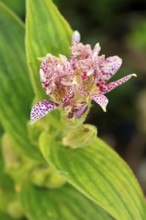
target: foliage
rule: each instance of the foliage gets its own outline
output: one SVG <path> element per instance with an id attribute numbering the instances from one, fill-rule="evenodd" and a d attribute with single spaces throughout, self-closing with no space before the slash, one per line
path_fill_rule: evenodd
<path id="1" fill-rule="evenodd" d="M 99 138 L 87 145 L 77 149 L 72 149 L 69 145 L 65 147 L 62 143 L 62 133 L 67 129 L 63 127 L 61 121 L 61 115 L 59 111 L 51 113 L 45 118 L 33 125 L 29 125 L 29 114 L 32 103 L 46 96 L 40 85 L 38 73 L 39 69 L 39 62 L 36 58 L 45 56 L 47 52 L 55 55 L 64 54 L 68 57 L 72 31 L 69 25 L 61 15 L 51 0 L 27 0 L 27 14 L 26 27 L 15 14 L 9 9 L 4 4 L 0 3 L 0 16 L 1 24 L 0 47 L 1 54 L 0 61 L 0 73 L 1 89 L 0 98 L 1 100 L 0 117 L 2 128 L 0 129 L 1 137 L 0 169 L 1 171 L 0 192 L 2 199 L 0 202 L 0 218 L 5 219 L 41 219 L 45 220 L 50 219 L 55 220 L 60 219 L 64 220 L 81 219 L 98 219 L 109 220 L 113 219 L 122 220 L 145 220 L 146 216 L 146 206 L 144 197 L 138 183 L 130 169 L 124 161 L 108 146 Z M 26 56 L 25 58 L 24 34 L 26 28 Z"/>

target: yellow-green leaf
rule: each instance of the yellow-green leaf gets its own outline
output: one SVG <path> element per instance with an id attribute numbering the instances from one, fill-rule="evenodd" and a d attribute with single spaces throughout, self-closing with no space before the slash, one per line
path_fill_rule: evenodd
<path id="1" fill-rule="evenodd" d="M 49 164 L 51 164 L 62 173 L 63 176 L 65 176 L 69 183 L 70 183 L 89 198 L 101 206 L 111 214 L 115 219 L 120 220 L 146 220 L 146 204 L 141 190 L 133 174 L 130 169 L 124 161 L 109 147 L 101 140 L 98 137 L 92 144 L 92 145 L 81 148 L 74 150 L 63 146 L 59 143 L 54 140 L 50 140 L 50 136 L 46 133 L 43 133 L 40 139 L 40 144 L 42 153 Z"/>
<path id="2" fill-rule="evenodd" d="M 28 137 L 28 134 L 26 124 L 29 119 L 30 109 L 32 100 L 34 95 L 32 87 L 30 81 L 26 63 L 24 41 L 24 26 L 17 16 L 10 11 L 7 7 L 0 3 L 0 26 L 1 30 L 0 37 L 0 97 L 1 102 L 0 107 L 0 118 L 4 128 L 11 136 L 21 151 L 21 152 L 26 154 L 32 157 L 41 158 L 35 147 L 34 148 Z"/>
<path id="3" fill-rule="evenodd" d="M 22 190 L 20 196 L 22 204 L 28 218 L 32 220 L 87 220 L 112 220 L 113 218 L 104 211 L 104 210 L 88 199 L 72 187 L 68 185 L 66 185 L 60 188 L 49 190 L 41 188 L 36 187 L 31 185 L 26 185 Z"/>

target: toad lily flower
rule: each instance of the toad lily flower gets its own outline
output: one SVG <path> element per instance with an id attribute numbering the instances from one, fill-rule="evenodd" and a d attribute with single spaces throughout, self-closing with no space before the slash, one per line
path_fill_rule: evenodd
<path id="1" fill-rule="evenodd" d="M 73 119 L 74 117 L 79 119 L 86 113 L 89 106 L 89 101 L 93 100 L 102 107 L 103 110 L 106 111 L 106 107 L 108 103 L 108 99 L 104 94 L 109 92 L 118 86 L 124 83 L 128 80 L 133 76 L 136 76 L 136 74 L 131 74 L 124 77 L 114 82 L 108 83 L 107 82 L 118 70 L 122 64 L 122 60 L 118 56 L 114 56 L 106 58 L 104 55 L 99 55 L 100 49 L 99 44 L 96 44 L 93 50 L 89 44 L 83 45 L 80 41 L 80 36 L 79 32 L 75 31 L 72 37 L 71 55 L 70 62 L 64 55 L 59 55 L 59 57 L 56 57 L 48 53 L 45 58 L 42 58 L 42 63 L 40 67 L 40 79 L 42 86 L 46 93 L 51 99 L 41 101 L 34 106 L 33 107 L 31 113 L 31 123 L 35 122 L 44 116 L 51 111 L 57 108 L 62 108 L 69 120 Z"/>

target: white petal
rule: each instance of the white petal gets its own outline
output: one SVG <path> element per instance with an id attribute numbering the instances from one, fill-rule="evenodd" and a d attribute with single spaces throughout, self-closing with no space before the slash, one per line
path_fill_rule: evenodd
<path id="1" fill-rule="evenodd" d="M 94 48 L 93 53 L 93 58 L 96 58 L 99 53 L 101 49 L 101 48 L 99 44 L 100 43 L 97 43 Z"/>
<path id="2" fill-rule="evenodd" d="M 45 82 L 46 81 L 46 77 L 44 72 L 41 68 L 40 70 L 40 78 L 42 82 Z"/>
<path id="3" fill-rule="evenodd" d="M 30 118 L 30 123 L 32 124 L 34 123 L 43 117 L 51 111 L 57 108 L 58 106 L 58 104 L 53 102 L 50 100 L 45 100 L 41 101 L 35 105 L 33 107 L 31 111 Z"/>
<path id="4" fill-rule="evenodd" d="M 74 31 L 72 37 L 72 44 L 76 44 L 80 42 L 80 33 L 78 31 Z"/>

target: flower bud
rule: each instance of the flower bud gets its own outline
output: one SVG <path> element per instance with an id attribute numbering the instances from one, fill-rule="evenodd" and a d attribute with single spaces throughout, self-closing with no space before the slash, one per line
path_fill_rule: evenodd
<path id="1" fill-rule="evenodd" d="M 8 209 L 7 211 L 10 216 L 16 219 L 19 219 L 23 217 L 24 215 L 23 210 L 19 201 L 15 200 L 13 201 L 9 204 Z"/>
<path id="2" fill-rule="evenodd" d="M 63 139 L 62 141 L 64 146 L 66 146 L 70 147 L 74 149 L 86 146 L 89 144 L 91 144 L 93 142 L 97 135 L 97 131 L 96 127 L 93 126 L 88 124 L 85 124 L 73 130 L 70 130 L 67 134 Z"/>
<path id="3" fill-rule="evenodd" d="M 61 186 L 66 182 L 64 177 L 60 174 L 58 173 L 50 167 L 46 166 L 48 167 L 43 166 L 41 167 L 41 166 L 39 167 L 34 170 L 33 171 L 31 175 L 32 177 L 32 183 L 40 187 L 45 187 L 50 189 L 51 188 L 57 188 Z"/>
<path id="4" fill-rule="evenodd" d="M 34 146 L 38 147 L 38 143 L 39 137 L 42 132 L 42 131 L 47 130 L 49 130 L 49 126 L 50 125 L 46 124 L 45 120 L 40 120 L 42 121 L 38 121 L 38 123 L 32 124 L 31 125 L 28 121 L 27 125 L 28 135 L 30 140 L 33 144 Z"/>
<path id="5" fill-rule="evenodd" d="M 7 133 L 3 135 L 2 140 L 2 150 L 5 166 L 6 169 L 8 170 L 12 168 L 14 168 L 14 169 L 19 167 L 21 162 L 17 151 L 16 152 L 15 148 L 12 143 L 11 139 Z"/>

